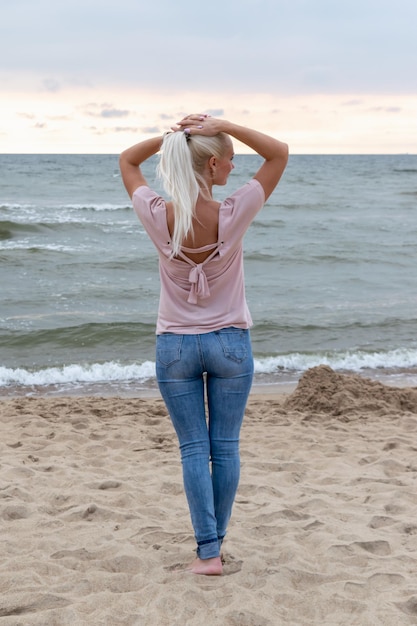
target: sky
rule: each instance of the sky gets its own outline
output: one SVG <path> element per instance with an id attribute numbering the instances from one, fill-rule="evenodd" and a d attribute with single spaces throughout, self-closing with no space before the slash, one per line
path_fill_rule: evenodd
<path id="1" fill-rule="evenodd" d="M 293 154 L 417 154 L 417 0 L 237 0 L 39 0 L 0 0 L 0 153 L 117 153 L 140 140 L 169 130 L 184 114 L 206 112 L 270 134 L 288 143 Z M 244 146 L 236 145 L 235 152 L 247 152 Z"/>

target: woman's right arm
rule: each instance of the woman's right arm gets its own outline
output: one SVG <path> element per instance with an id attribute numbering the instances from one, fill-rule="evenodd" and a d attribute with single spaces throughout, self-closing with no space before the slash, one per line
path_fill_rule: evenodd
<path id="1" fill-rule="evenodd" d="M 141 164 L 159 151 L 163 138 L 161 136 L 145 140 L 133 146 L 122 152 L 119 158 L 119 165 L 124 185 L 130 197 L 132 197 L 135 190 L 140 186 L 147 185 L 146 179 L 144 177 L 140 168 Z"/>
<path id="2" fill-rule="evenodd" d="M 264 162 L 260 168 L 254 176 L 260 183 L 264 190 L 266 200 L 273 191 L 278 183 L 285 169 L 288 159 L 288 145 L 284 143 L 256 130 L 241 126 L 225 120 L 199 115 L 190 115 L 177 124 L 183 129 L 187 128 L 191 134 L 212 135 L 222 132 L 226 133 L 249 147 L 264 158 Z"/>

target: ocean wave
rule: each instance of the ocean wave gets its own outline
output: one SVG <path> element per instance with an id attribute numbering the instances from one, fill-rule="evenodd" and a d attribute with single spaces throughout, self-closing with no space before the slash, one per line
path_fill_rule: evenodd
<path id="1" fill-rule="evenodd" d="M 60 314 L 63 319 L 62 325 L 51 328 L 42 328 L 28 331 L 25 327 L 24 331 L 4 332 L 0 331 L 0 341 L 3 348 L 10 348 L 16 350 L 32 350 L 38 348 L 49 350 L 56 347 L 67 350 L 76 347 L 83 347 L 88 349 L 105 344 L 109 346 L 113 345 L 118 347 L 129 345 L 133 342 L 140 342 L 142 346 L 150 342 L 153 346 L 155 328 L 153 319 L 151 323 L 141 322 L 88 322 L 77 325 L 65 325 L 65 321 L 78 314 L 83 315 L 79 310 L 64 311 Z M 24 319 L 24 316 L 15 315 L 14 320 Z M 37 319 L 46 318 L 51 314 L 41 315 Z"/>
<path id="2" fill-rule="evenodd" d="M 33 253 L 45 251 L 52 252 L 56 252 L 63 253 L 61 252 L 71 253 L 82 250 L 79 246 L 78 248 L 59 244 L 34 244 L 26 240 L 19 240 L 17 241 L 8 241 L 0 244 L 0 250 L 24 250 Z"/>
<path id="3" fill-rule="evenodd" d="M 85 203 L 68 203 L 52 205 L 49 202 L 47 208 L 61 211 L 67 209 L 71 211 L 132 211 L 132 205 L 126 202 L 118 203 L 91 203 L 87 202 Z M 25 203 L 3 203 L 0 204 L 0 211 L 25 211 L 44 210 L 46 206 L 42 205 Z"/>
<path id="4" fill-rule="evenodd" d="M 35 210 L 17 215 L 9 215 L 10 219 L 0 221 L 0 237 L 4 238 L 8 238 L 20 232 L 38 232 L 44 227 L 48 228 L 67 224 L 72 225 L 79 225 L 83 226 L 87 224 L 94 226 L 100 226 L 102 224 L 109 226 L 119 226 L 132 225 L 133 219 L 120 219 L 120 215 L 110 222 L 107 218 L 97 223 L 97 217 L 92 214 L 84 213 L 79 211 L 71 210 L 66 207 L 66 210 L 62 209 L 55 209 L 46 216 L 44 211 L 39 211 Z M 129 214 L 133 213 L 130 208 Z"/>
<path id="5" fill-rule="evenodd" d="M 112 361 L 101 364 L 97 363 L 89 365 L 72 364 L 67 366 L 46 368 L 35 371 L 32 371 L 22 368 L 11 369 L 13 368 L 0 367 L 0 386 L 14 385 L 31 386 L 39 386 L 74 383 L 84 382 L 85 383 L 93 383 L 136 380 L 143 382 L 155 377 L 155 364 L 149 361 L 139 364 L 124 365 Z"/>
<path id="6" fill-rule="evenodd" d="M 26 203 L 6 203 L 4 202 L 0 204 L 0 211 L 19 210 L 26 210 L 35 208 L 35 205 Z"/>
<path id="7" fill-rule="evenodd" d="M 132 211 L 132 206 L 127 203 L 118 204 L 106 203 L 93 204 L 95 203 L 87 203 L 85 204 L 66 204 L 58 206 L 57 209 L 62 210 L 69 209 L 67 210 L 86 211 L 94 211 L 98 212 L 105 211 Z"/>
<path id="8" fill-rule="evenodd" d="M 410 349 L 403 348 L 382 352 L 352 351 L 317 354 L 294 353 L 286 355 L 281 355 L 259 359 L 255 359 L 255 373 L 272 374 L 280 371 L 287 372 L 302 372 L 319 365 L 327 365 L 335 370 L 359 372 L 369 369 L 380 369 L 391 370 L 417 367 L 417 349 Z"/>
<path id="9" fill-rule="evenodd" d="M 369 370 L 377 370 L 390 373 L 412 369 L 417 367 L 417 349 L 398 349 L 385 352 L 352 352 L 317 354 L 307 354 L 297 353 L 267 357 L 260 359 L 255 358 L 255 375 L 274 375 L 285 374 L 300 375 L 306 370 L 319 365 L 327 365 L 336 371 L 347 371 L 359 373 Z M 103 363 L 94 363 L 89 365 L 73 364 L 60 367 L 50 367 L 32 371 L 24 368 L 14 368 L 0 367 L 0 386 L 18 385 L 25 386 L 40 386 L 79 383 L 90 383 L 123 382 L 135 381 L 142 383 L 155 380 L 155 365 L 153 361 L 148 360 L 140 363 L 123 364 L 119 362 L 111 361 Z"/>
<path id="10" fill-rule="evenodd" d="M 0 240 L 4 240 L 13 238 L 16 234 L 27 233 L 36 233 L 38 230 L 38 225 L 35 223 L 25 222 L 27 223 L 18 222 L 10 220 L 0 220 Z"/>

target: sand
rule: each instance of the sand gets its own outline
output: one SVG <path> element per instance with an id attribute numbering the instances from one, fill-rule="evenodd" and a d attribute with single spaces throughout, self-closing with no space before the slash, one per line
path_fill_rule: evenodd
<path id="1" fill-rule="evenodd" d="M 337 374 L 323 365 L 306 372 L 292 394 L 251 394 L 242 434 L 242 467 L 241 482 L 224 550 L 224 575 L 210 578 L 175 571 L 194 558 L 194 541 L 183 491 L 177 441 L 160 398 L 74 397 L 24 397 L 0 401 L 0 555 L 0 625 L 213 626 L 364 626 L 417 624 L 417 389 L 392 388 L 355 376 Z"/>

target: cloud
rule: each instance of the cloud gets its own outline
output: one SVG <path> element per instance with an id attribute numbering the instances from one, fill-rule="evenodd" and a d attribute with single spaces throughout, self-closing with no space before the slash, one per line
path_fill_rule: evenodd
<path id="1" fill-rule="evenodd" d="M 93 133 L 97 135 L 111 135 L 115 133 L 117 134 L 122 133 L 137 134 L 143 131 L 137 127 L 127 126 L 122 126 L 98 128 L 97 126 L 90 126 L 86 129 Z"/>
<path id="2" fill-rule="evenodd" d="M 52 78 L 48 78 L 43 80 L 42 79 L 41 88 L 42 91 L 46 91 L 51 93 L 55 93 L 59 91 L 61 89 L 61 85 L 58 80 L 56 80 Z"/>
<path id="3" fill-rule="evenodd" d="M 129 133 L 136 134 L 140 132 L 142 131 L 139 128 L 135 127 L 127 127 L 129 126 L 123 127 L 118 126 L 111 129 L 111 130 L 117 133 Z"/>
<path id="4" fill-rule="evenodd" d="M 388 113 L 394 113 L 396 114 L 401 112 L 403 108 L 396 106 L 389 106 L 387 107 L 380 106 L 376 107 L 373 107 L 369 109 L 370 111 Z"/>
<path id="5" fill-rule="evenodd" d="M 209 109 L 205 112 L 208 114 L 214 117 L 222 117 L 224 114 L 224 109 Z"/>
<path id="6" fill-rule="evenodd" d="M 352 99 L 341 103 L 341 106 L 345 106 L 352 107 L 361 105 L 363 101 L 360 99 Z"/>
<path id="7" fill-rule="evenodd" d="M 2 77 L 10 81 L 18 81 L 29 73 L 37 77 L 43 89 L 52 93 L 76 84 L 113 87 L 139 86 L 144 89 L 166 90 L 168 98 L 172 90 L 228 90 L 232 93 L 250 91 L 266 92 L 281 95 L 329 93 L 415 93 L 416 88 L 412 78 L 415 73 L 417 2 L 411 0 L 351 0 L 347 4 L 330 0 L 236 0 L 212 0 L 209 10 L 203 10 L 191 0 L 182 0 L 180 7 L 170 0 L 154 0 L 149 3 L 125 0 L 119 2 L 74 0 L 70 3 L 61 3 L 54 0 L 16 0 L 2 8 L 2 46 L 7 57 L 7 68 L 3 68 Z"/>
<path id="8" fill-rule="evenodd" d="M 161 131 L 160 127 L 156 126 L 148 126 L 150 127 L 145 127 L 141 129 L 141 132 L 145 134 L 151 134 L 155 135 L 161 132 Z"/>
<path id="9" fill-rule="evenodd" d="M 24 119 L 31 120 L 35 119 L 35 115 L 31 113 L 20 112 L 16 114 L 18 115 L 17 116 L 22 118 Z"/>
<path id="10" fill-rule="evenodd" d="M 69 121 L 73 118 L 72 117 L 71 115 L 48 115 L 47 118 L 48 120 L 57 122 L 55 121 L 62 122 Z"/>
<path id="11" fill-rule="evenodd" d="M 122 110 L 118 109 L 109 108 L 107 109 L 103 109 L 100 114 L 101 116 L 105 118 L 124 117 L 129 116 L 130 112 L 126 110 Z"/>
<path id="12" fill-rule="evenodd" d="M 91 102 L 81 107 L 87 115 L 92 117 L 109 118 L 119 118 L 128 116 L 132 113 L 129 110 L 116 108 L 112 104 L 108 103 L 104 103 L 100 104 Z"/>

